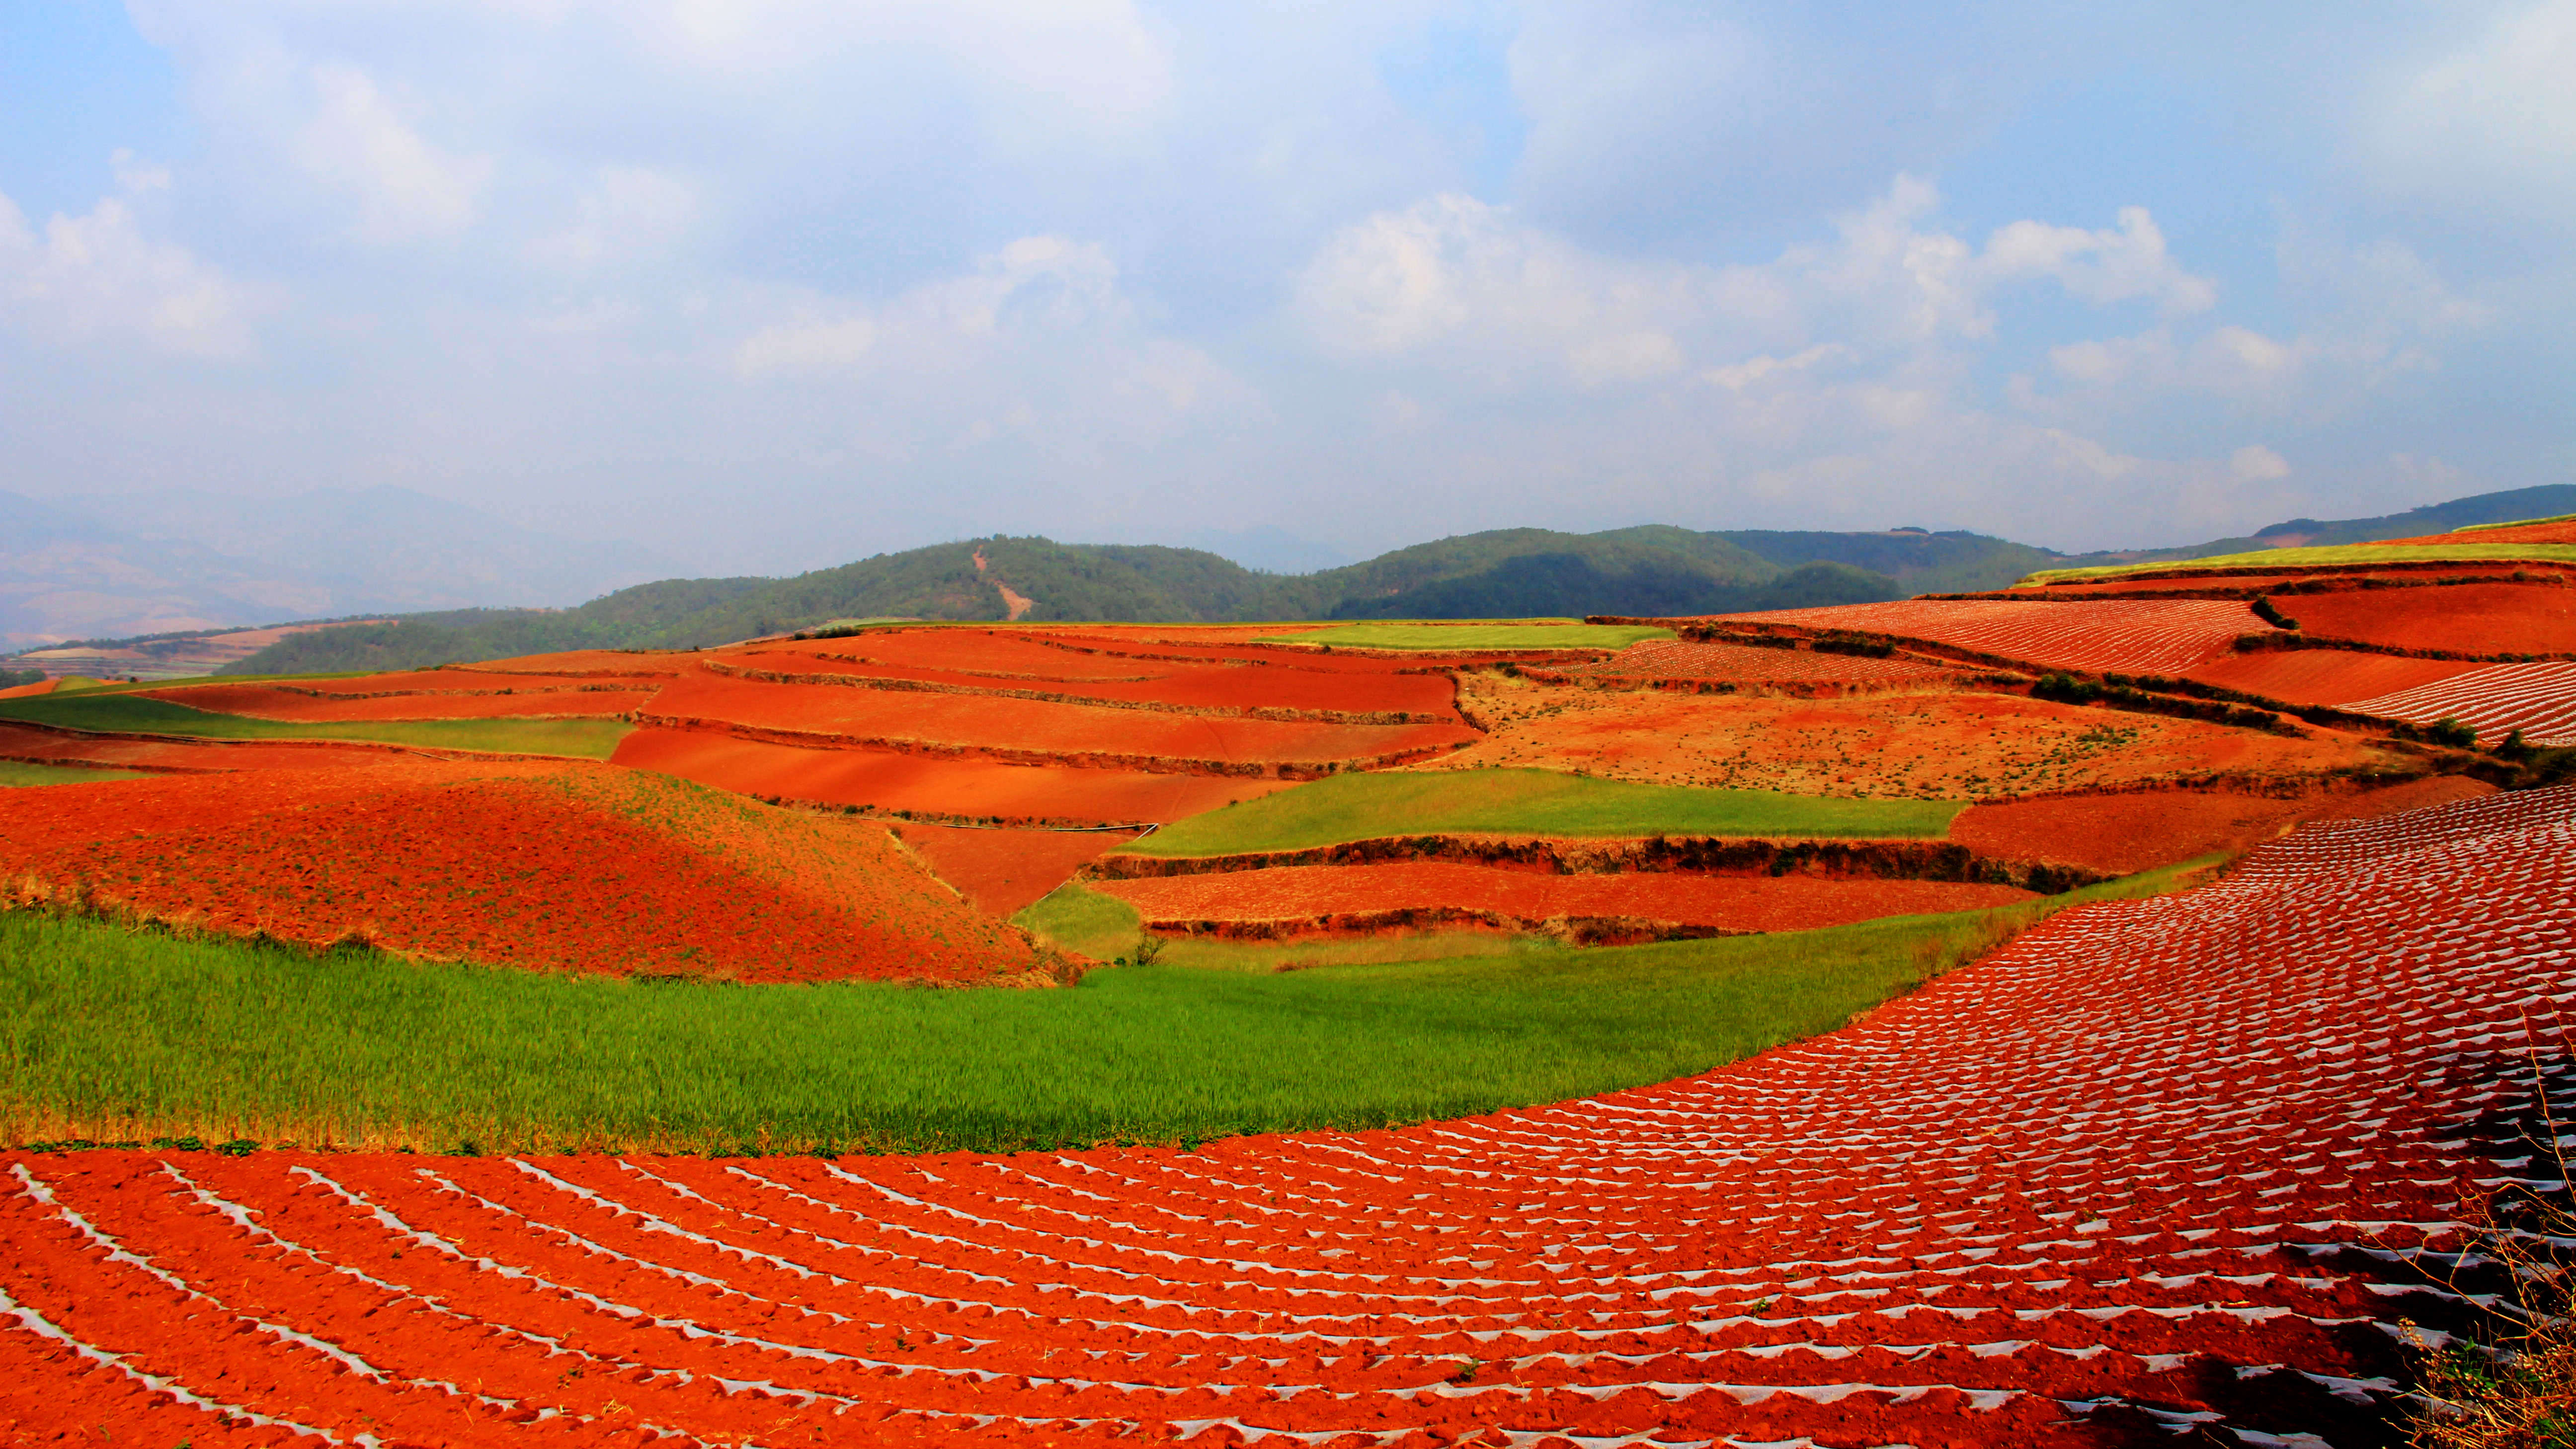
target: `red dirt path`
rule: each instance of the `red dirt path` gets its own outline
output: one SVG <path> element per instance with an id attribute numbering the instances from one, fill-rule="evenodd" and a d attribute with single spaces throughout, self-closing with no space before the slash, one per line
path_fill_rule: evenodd
<path id="1" fill-rule="evenodd" d="M 1656 873 L 1553 875 L 1449 862 L 1404 862 L 1358 866 L 1299 866 L 1229 873 L 1093 882 L 1089 888 L 1127 900 L 1152 922 L 1303 922 L 1320 918 L 1438 907 L 1500 916 L 1531 924 L 1558 917 L 1626 917 L 1743 932 L 1807 930 L 1890 916 L 1973 910 L 2034 899 L 2032 892 L 2007 886 L 1903 880 L 1737 877 Z"/>
<path id="2" fill-rule="evenodd" d="M 1094 824 L 1166 823 L 1291 786 L 1289 781 L 1111 769 L 1017 766 L 984 759 L 950 759 L 872 750 L 824 750 L 778 745 L 709 733 L 647 727 L 626 735 L 610 759 L 616 764 L 668 773 L 740 793 L 776 796 L 790 800 L 1012 821 Z"/>
<path id="3" fill-rule="evenodd" d="M 588 765 L 438 764 L 421 760 L 336 771 L 257 772 L 70 785 L 0 794 L 0 877 L 20 899 L 82 899 L 238 936 L 258 932 L 315 945 L 357 935 L 407 954 L 548 969 L 623 973 L 650 969 L 768 981 L 865 977 L 981 981 L 1034 966 L 1032 945 L 944 892 L 871 823 L 813 818 L 635 773 Z"/>
<path id="4" fill-rule="evenodd" d="M 2576 653 L 2576 589 L 2543 585 L 2473 584 L 2286 596 L 2275 601 L 2311 635 L 2356 640 L 2402 648 L 2431 648 L 2471 654 Z"/>
<path id="5" fill-rule="evenodd" d="M 221 1414 L 260 1413 L 341 1436 L 442 1444 L 698 1442 L 1079 1445 L 1150 1442 L 1412 1446 L 1588 1440 L 1963 1446 L 2171 1444 L 2176 1421 L 2214 1441 L 2382 1443 L 2406 1373 L 2400 1320 L 2456 1332 L 2460 1310 L 2398 1259 L 2455 1252 L 2486 1183 L 2528 1175 L 2547 1121 L 2532 1062 L 2560 1097 L 2570 1088 L 2566 1027 L 2530 1003 L 2576 990 L 2576 788 L 2306 830 L 2188 895 L 2076 909 L 1837 1032 L 1667 1085 L 1411 1129 L 1230 1139 L 1201 1146 L 926 1158 L 540 1159 L 169 1152 L 15 1156 L 0 1181 L 0 1398 L 8 1438 L 127 1443 L 275 1443 L 290 1430 L 226 1428 Z"/>
<path id="6" fill-rule="evenodd" d="M 1004 920 L 1063 884 L 1092 859 L 1135 838 L 1134 832 L 977 828 L 906 822 L 894 827 L 894 834 L 927 861 L 936 874 L 963 893 L 980 910 Z"/>

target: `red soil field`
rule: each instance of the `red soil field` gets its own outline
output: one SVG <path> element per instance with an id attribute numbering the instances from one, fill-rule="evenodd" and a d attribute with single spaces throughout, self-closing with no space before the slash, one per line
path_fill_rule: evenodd
<path id="1" fill-rule="evenodd" d="M 702 672 L 680 677 L 655 698 L 647 723 L 696 720 L 842 738 L 853 744 L 886 741 L 1036 756 L 1093 756 L 1106 765 L 1144 759 L 1241 765 L 1257 769 L 1285 765 L 1316 767 L 1444 748 L 1476 737 L 1462 725 L 1351 725 L 1163 713 L 1008 698 L 871 690 L 840 686 L 781 684 L 727 678 Z"/>
<path id="2" fill-rule="evenodd" d="M 1284 780 L 1061 766 L 1040 768 L 972 758 L 953 759 L 876 750 L 825 750 L 779 745 L 703 732 L 647 728 L 627 734 L 611 757 L 614 764 L 667 773 L 733 791 L 802 801 L 1004 821 L 1079 824 L 1169 823 L 1241 799 L 1256 798 L 1294 783 Z"/>
<path id="3" fill-rule="evenodd" d="M 552 675 L 583 678 L 616 677 L 645 678 L 679 674 L 695 656 L 692 651 L 656 652 L 652 651 L 588 650 L 534 655 L 450 666 L 440 673 L 513 675 L 518 674 Z"/>
<path id="4" fill-rule="evenodd" d="M 2270 840 L 2299 821 L 2364 818 L 2491 795 L 2496 787 L 2463 777 L 2442 775 L 2354 793 L 2281 798 L 2222 791 L 2162 791 L 2050 798 L 1973 805 L 1954 819 L 1948 838 L 1986 856 L 2087 867 L 2110 875 L 2128 874 L 2213 853 L 2241 851 Z"/>
<path id="5" fill-rule="evenodd" d="M 321 944 L 356 935 L 407 955 L 588 972 L 667 971 L 761 981 L 871 977 L 979 982 L 1032 969 L 1035 949 L 1023 935 L 972 912 L 869 822 L 811 817 L 608 766 L 407 763 L 348 770 L 238 773 L 59 786 L 0 797 L 0 875 L 21 899 L 79 899 L 213 931 Z"/>
<path id="6" fill-rule="evenodd" d="M 956 888 L 982 912 L 1005 919 L 1048 894 L 1094 858 L 1135 838 L 1135 832 L 976 828 L 905 822 L 892 828 L 895 835 L 927 861 L 938 877 Z"/>
<path id="7" fill-rule="evenodd" d="M 2275 602 L 2309 634 L 2405 648 L 2423 648 L 2475 654 L 2576 653 L 2576 589 L 2546 585 L 2470 584 L 2284 596 Z"/>
<path id="8" fill-rule="evenodd" d="M 1550 687 L 1488 673 L 1461 676 L 1462 704 L 1490 733 L 1482 743 L 1408 768 L 1433 769 L 1528 766 L 1662 784 L 1771 789 L 1833 796 L 1925 796 L 1956 799 L 2195 781 L 2232 774 L 2296 780 L 2346 768 L 2408 768 L 2374 740 L 2310 727 L 2304 740 L 2184 719 L 2059 704 L 2010 694 L 1942 692 L 1872 694 L 1825 700 Z"/>
<path id="9" fill-rule="evenodd" d="M 1917 600 L 1714 616 L 1721 621 L 1754 624 L 1790 624 L 1812 629 L 1847 629 L 1927 640 L 2037 664 L 2106 672 L 2176 674 L 2224 650 L 2237 636 L 2270 631 L 2244 604 L 2228 600 L 2184 599 L 2117 599 L 2053 602 L 2034 600 Z"/>
<path id="10" fill-rule="evenodd" d="M 278 741 L 198 742 L 123 739 L 59 733 L 0 720 L 0 758 L 33 762 L 111 766 L 151 771 L 202 772 L 246 770 L 309 770 L 380 764 L 404 754 L 397 747 L 335 742 L 282 742 Z"/>
<path id="11" fill-rule="evenodd" d="M 2032 892 L 2008 886 L 1903 880 L 1850 880 L 1639 873 L 1556 875 L 1459 863 L 1418 861 L 1357 866 L 1298 866 L 1229 873 L 1093 882 L 1089 888 L 1129 901 L 1150 924 L 1206 922 L 1325 923 L 1331 918 L 1441 907 L 1531 925 L 1559 917 L 1621 917 L 1713 928 L 1732 933 L 1807 930 L 1888 916 L 1973 910 L 2034 899 Z"/>
<path id="12" fill-rule="evenodd" d="M 1563 671 L 1577 677 L 1701 680 L 1736 682 L 1851 682 L 1855 683 L 1934 682 L 1955 672 L 1903 657 L 1880 658 L 1720 643 L 1697 643 L 1675 640 L 1646 640 L 1630 646 L 1608 659 Z"/>
<path id="13" fill-rule="evenodd" d="M 440 668 L 335 678 L 306 678 L 278 681 L 252 679 L 240 681 L 326 695 L 363 695 L 389 693 L 461 694 L 524 693 L 542 690 L 619 690 L 648 693 L 669 676 L 665 675 L 610 677 L 595 675 L 552 675 L 484 669 L 478 666 L 452 666 Z"/>
<path id="14" fill-rule="evenodd" d="M 2456 1333 L 2462 1309 L 2401 1259 L 2457 1252 L 2489 1184 L 2524 1175 L 2549 1122 L 2532 1061 L 2563 1096 L 2567 1029 L 2530 1002 L 2576 989 L 2576 790 L 2560 788 L 2300 831 L 2196 892 L 2077 909 L 1831 1034 L 1658 1087 L 1402 1130 L 1235 1138 L 1198 1146 L 920 1158 L 546 1159 L 168 1152 L 13 1156 L 0 1183 L 0 1402 L 10 1438 L 201 1444 L 276 1442 L 299 1430 L 433 1444 L 704 1442 L 923 1444 L 1302 1443 L 1319 1446 L 1637 1442 L 2106 1446 L 2172 1443 L 2177 1422 L 2211 1442 L 2379 1444 L 2407 1377 L 2402 1322 Z"/>
<path id="15" fill-rule="evenodd" d="M 770 646 L 707 658 L 715 669 L 753 669 L 791 675 L 819 674 L 860 678 L 921 680 L 954 689 L 1063 695 L 1071 698 L 1161 703 L 1183 708 L 1239 712 L 1258 709 L 1417 714 L 1454 719 L 1452 685 L 1443 675 L 1301 669 L 1291 665 L 1197 664 L 1087 656 L 1023 645 L 1045 657 L 1027 657 L 996 650 L 961 650 L 944 662 L 896 661 L 862 651 L 811 651 Z"/>
<path id="16" fill-rule="evenodd" d="M 2352 700 L 2432 683 L 2482 667 L 2469 662 L 2419 659 L 2342 650 L 2310 649 L 2229 654 L 2192 669 L 2185 677 L 2195 681 L 2254 694 L 2296 705 L 2341 705 Z"/>
<path id="17" fill-rule="evenodd" d="M 13 686 L 0 690 L 0 699 L 5 699 L 37 696 L 51 693 L 58 687 L 59 679 L 48 678 L 31 683 Z"/>
<path id="18" fill-rule="evenodd" d="M 459 694 L 404 693 L 370 698 L 324 698 L 297 691 L 254 685 L 204 685 L 173 689 L 139 691 L 149 697 L 215 713 L 290 722 L 429 720 L 519 717 L 615 717 L 646 705 L 651 692 L 562 689 L 544 692 Z"/>
<path id="19" fill-rule="evenodd" d="M 2430 724 L 2449 717 L 2476 728 L 2480 742 L 2492 745 L 2518 729 L 2529 744 L 2543 746 L 2576 745 L 2576 662 L 2547 661 L 2531 663 L 2483 666 L 2437 682 L 2347 704 L 2353 711 Z"/>

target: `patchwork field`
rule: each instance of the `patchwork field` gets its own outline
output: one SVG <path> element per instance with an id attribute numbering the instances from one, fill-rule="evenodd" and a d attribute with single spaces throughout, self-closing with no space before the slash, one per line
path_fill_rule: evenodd
<path id="1" fill-rule="evenodd" d="M 2380 546 L 2370 564 L 2116 578 L 2019 598 L 1935 599 L 1669 621 L 1169 625 L 870 623 L 692 652 L 590 651 L 357 677 L 164 681 L 3 699 L 0 920 L 0 1442 L 1187 1443 L 1872 1446 L 2393 1443 L 2431 1343 L 2493 1330 L 2494 1274 L 2461 1258 L 2499 1187 L 2543 1178 L 2538 1087 L 2574 1088 L 2559 1010 L 2575 996 L 2576 744 L 2576 666 L 2558 653 L 2557 576 L 2429 583 L 2408 549 L 2560 547 L 2541 536 Z"/>
<path id="2" fill-rule="evenodd" d="M 943 1159 L 422 1157 L 145 1152 L 17 1159 L 0 1203 L 11 1381 L 10 1414 L 173 1441 L 235 1423 L 464 1443 L 541 1416 L 564 1442 L 633 1440 L 639 1428 L 709 1440 L 924 1442 L 1425 1442 L 1439 1438 L 1955 1444 L 2137 1442 L 2176 1421 L 2250 1438 L 2370 1442 L 2408 1370 L 2401 1322 L 2465 1329 L 2463 1306 L 2397 1264 L 2466 1245 L 2456 1219 L 2473 1182 L 2527 1163 L 2536 1085 L 2511 1049 L 2546 1042 L 2551 1088 L 2568 1086 L 2559 1027 L 2528 1024 L 2532 990 L 2575 992 L 2569 791 L 2518 794 L 2318 833 L 2266 848 L 2222 883 L 2180 896 L 2077 910 L 1845 1029 L 1667 1085 L 1415 1129 Z"/>
<path id="3" fill-rule="evenodd" d="M 1461 677 L 1461 705 L 1487 732 L 1481 743 L 1416 765 L 1418 771 L 1516 767 L 1588 773 L 1616 780 L 1710 788 L 1761 787 L 1821 796 L 1972 799 L 2053 791 L 2185 784 L 2234 775 L 2311 781 L 2341 771 L 2404 767 L 2373 741 L 2320 729 L 2298 738 L 2198 721 L 2107 711 L 2002 692 L 1924 691 L 1814 700 L 1553 689 L 1498 673 Z"/>

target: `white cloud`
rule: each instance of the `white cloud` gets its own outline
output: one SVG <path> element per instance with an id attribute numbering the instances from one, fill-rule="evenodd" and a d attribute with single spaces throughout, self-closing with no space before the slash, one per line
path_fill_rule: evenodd
<path id="1" fill-rule="evenodd" d="M 295 155 L 307 174 L 354 199 L 358 208 L 356 234 L 366 241 L 385 243 L 462 231 L 476 219 L 478 200 L 495 168 L 490 157 L 454 155 L 428 142 L 409 124 L 363 69 L 338 62 L 314 65 L 309 73 L 317 108 L 297 139 Z"/>
<path id="2" fill-rule="evenodd" d="M 2576 0 L 2541 0 L 2499 9 L 2484 28 L 2457 48 L 2408 75 L 2383 98 L 2368 133 L 2383 162 L 2411 187 L 2450 194 L 2474 186 L 2485 201 L 2523 212 L 2534 208 L 2576 218 L 2576 103 Z"/>
<path id="3" fill-rule="evenodd" d="M 2000 229 L 1988 240 L 1981 261 L 1985 271 L 1998 278 L 2045 276 L 2058 280 L 2070 294 L 2099 305 L 2139 298 L 2153 298 L 2170 314 L 2206 312 L 2217 303 L 2214 283 L 2184 271 L 2167 250 L 2165 239 L 2145 207 L 2130 206 L 2119 209 L 2117 230 L 2089 231 L 2024 219 Z"/>
<path id="4" fill-rule="evenodd" d="M 696 191 L 689 184 L 665 172 L 644 166 L 618 165 L 598 168 L 591 186 L 577 199 L 572 223 L 529 244 L 531 258 L 547 265 L 579 270 L 657 251 L 678 238 L 695 218 L 699 206 Z"/>
<path id="5" fill-rule="evenodd" d="M 2230 466 L 2235 477 L 2248 482 L 2269 481 L 2287 477 L 2292 472 L 2291 465 L 2276 452 L 2261 445 L 2249 445 L 2238 449 L 2231 455 Z"/>
<path id="6" fill-rule="evenodd" d="M 766 326 L 743 340 L 734 351 L 734 366 L 741 375 L 752 378 L 776 374 L 808 374 L 846 369 L 859 361 L 875 343 L 877 330 L 873 321 L 863 315 L 834 320 L 817 317 Z"/>
<path id="7" fill-rule="evenodd" d="M 1756 356 L 1739 363 L 1707 369 L 1702 376 L 1713 385 L 1740 392 L 1766 379 L 1791 375 L 1852 356 L 1852 350 L 1840 344 L 1828 343 L 1811 347 L 1784 359 L 1765 354 Z"/>
<path id="8" fill-rule="evenodd" d="M 250 293 L 182 246 L 147 238 L 124 200 L 105 197 L 83 217 L 53 216 L 39 235 L 10 198 L 0 194 L 0 313 L 37 338 L 61 344 L 104 336 L 137 339 L 159 352 L 180 357 L 237 358 L 255 351 Z"/>

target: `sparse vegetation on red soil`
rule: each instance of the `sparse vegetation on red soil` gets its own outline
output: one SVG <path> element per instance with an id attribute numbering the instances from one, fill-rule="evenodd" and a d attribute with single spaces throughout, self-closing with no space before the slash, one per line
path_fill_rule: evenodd
<path id="1" fill-rule="evenodd" d="M 17 899 L 146 916 L 190 928 L 319 944 L 358 939 L 406 954 L 558 970 L 677 973 L 760 981 L 863 977 L 979 981 L 1032 969 L 1034 950 L 1021 934 L 975 914 L 907 859 L 874 823 L 805 816 L 655 777 L 602 767 L 409 762 L 348 769 L 171 777 L 0 794 L 0 880 Z"/>

